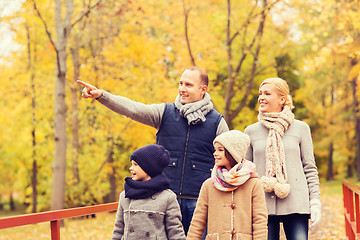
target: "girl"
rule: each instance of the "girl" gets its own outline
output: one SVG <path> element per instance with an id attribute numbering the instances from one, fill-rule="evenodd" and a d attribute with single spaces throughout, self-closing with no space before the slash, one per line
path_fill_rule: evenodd
<path id="1" fill-rule="evenodd" d="M 266 239 L 267 235 L 267 213 L 263 187 L 255 171 L 255 165 L 251 162 L 244 159 L 244 157 L 250 141 L 248 136 L 240 131 L 236 130 L 232 130 L 221 134 L 213 140 L 215 150 L 214 154 L 215 162 L 211 177 L 202 184 L 199 197 L 187 237 L 188 240 L 201 239 L 206 226 L 207 232 L 206 240 L 237 239 L 255 239 L 257 240 Z"/>
<path id="2" fill-rule="evenodd" d="M 308 220 L 311 214 L 311 220 L 312 226 L 319 222 L 321 214 L 319 183 L 318 173 L 314 158 L 312 140 L 309 126 L 304 122 L 294 119 L 294 115 L 291 111 L 293 107 L 288 85 L 283 79 L 277 78 L 269 78 L 262 82 L 259 89 L 259 95 L 258 99 L 259 107 L 258 122 L 245 128 L 245 133 L 250 136 L 251 142 L 247 155 L 247 159 L 252 160 L 256 165 L 264 187 L 269 218 L 268 219 L 268 240 L 279 240 L 280 221 L 283 225 L 287 240 L 303 240 L 308 239 Z"/>

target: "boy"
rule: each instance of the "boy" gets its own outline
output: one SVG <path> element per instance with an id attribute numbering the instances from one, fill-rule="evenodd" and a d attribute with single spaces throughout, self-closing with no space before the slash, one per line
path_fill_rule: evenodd
<path id="1" fill-rule="evenodd" d="M 169 181 L 162 173 L 164 169 L 168 166 L 170 158 L 168 151 L 160 145 L 154 144 L 150 144 L 136 150 L 130 155 L 131 164 L 130 171 L 133 176 L 125 178 L 124 190 L 120 195 L 118 210 L 117 211 L 115 225 L 112 236 L 112 240 L 121 239 L 131 240 L 148 239 L 155 239 L 184 240 L 186 239 L 181 222 L 181 212 L 175 194 L 169 189 Z"/>

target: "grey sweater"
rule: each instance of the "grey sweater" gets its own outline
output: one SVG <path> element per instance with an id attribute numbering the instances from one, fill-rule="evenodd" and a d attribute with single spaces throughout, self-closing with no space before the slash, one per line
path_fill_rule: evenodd
<path id="1" fill-rule="evenodd" d="M 176 196 L 171 190 L 167 189 L 155 194 L 150 198 L 134 200 L 125 197 L 125 192 L 123 191 L 120 195 L 119 205 L 117 211 L 115 224 L 112 236 L 112 240 L 136 240 L 147 239 L 180 240 L 185 240 L 186 238 L 182 225 L 180 208 L 177 201 Z"/>
<path id="2" fill-rule="evenodd" d="M 290 185 L 290 193 L 285 199 L 279 199 L 273 192 L 269 193 L 265 193 L 268 212 L 269 215 L 285 215 L 295 213 L 306 214 L 310 214 L 310 200 L 315 199 L 320 200 L 319 179 L 313 152 L 313 145 L 311 136 L 310 127 L 304 122 L 295 119 L 286 132 L 282 140 L 284 145 L 288 182 Z M 269 130 L 258 122 L 247 127 L 244 132 L 250 136 L 250 145 L 245 158 L 252 161 L 256 164 L 257 171 L 260 177 L 265 175 L 266 167 L 265 155 L 266 141 Z"/>
<path id="3" fill-rule="evenodd" d="M 161 122 L 165 107 L 165 103 L 155 104 L 151 104 L 149 105 L 131 100 L 125 97 L 114 95 L 107 92 L 103 90 L 103 95 L 97 100 L 102 104 L 111 110 L 117 113 L 125 116 L 143 124 L 148 125 L 155 128 L 155 129 L 159 130 Z M 218 135 L 229 130 L 224 118 L 221 118 L 216 134 Z"/>

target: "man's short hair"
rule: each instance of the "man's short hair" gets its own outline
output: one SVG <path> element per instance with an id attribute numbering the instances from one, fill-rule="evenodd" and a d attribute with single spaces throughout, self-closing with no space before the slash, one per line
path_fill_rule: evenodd
<path id="1" fill-rule="evenodd" d="M 200 76 L 200 82 L 204 85 L 208 86 L 209 82 L 208 74 L 207 73 L 203 68 L 197 66 L 193 66 L 188 68 L 185 70 L 195 71 L 195 70 L 199 72 Z"/>

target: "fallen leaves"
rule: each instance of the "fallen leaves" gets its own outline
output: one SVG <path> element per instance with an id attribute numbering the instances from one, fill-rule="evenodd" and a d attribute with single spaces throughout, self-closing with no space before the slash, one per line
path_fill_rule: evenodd
<path id="1" fill-rule="evenodd" d="M 318 226 L 315 226 L 314 229 L 311 229 L 310 232 L 309 240 L 346 240 L 345 227 L 344 212 L 342 195 L 325 195 L 321 196 L 322 208 L 322 216 L 321 221 Z"/>

